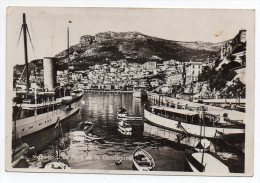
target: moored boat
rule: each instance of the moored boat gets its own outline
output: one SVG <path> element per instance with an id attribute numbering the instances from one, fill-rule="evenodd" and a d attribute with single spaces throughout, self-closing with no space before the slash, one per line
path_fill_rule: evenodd
<path id="1" fill-rule="evenodd" d="M 200 152 L 196 152 L 194 153 L 188 154 L 186 155 L 186 159 L 189 165 L 193 172 L 201 172 L 212 173 L 216 173 L 216 169 L 218 172 L 219 173 L 229 173 L 229 169 L 226 165 L 209 153 Z"/>
<path id="2" fill-rule="evenodd" d="M 13 154 L 12 152 L 12 167 L 15 168 L 18 163 L 22 160 L 26 158 L 25 156 L 29 150 L 29 145 L 27 143 L 23 143 L 19 145 L 16 145 L 16 149 L 15 147 Z"/>
<path id="3" fill-rule="evenodd" d="M 92 129 L 94 125 L 93 122 L 89 121 L 83 121 L 85 122 L 80 122 L 79 125 L 72 131 L 80 131 L 81 130 L 85 132 L 85 134 L 88 134 Z"/>
<path id="4" fill-rule="evenodd" d="M 121 106 L 118 111 L 117 114 L 117 118 L 120 119 L 126 119 L 128 117 L 127 110 Z"/>
<path id="5" fill-rule="evenodd" d="M 155 167 L 155 163 L 151 155 L 146 151 L 140 148 L 137 148 L 133 153 L 133 164 L 136 169 L 140 171 L 149 171 L 154 170 Z"/>
<path id="6" fill-rule="evenodd" d="M 30 87 L 28 55 L 27 50 L 27 35 L 29 31 L 26 22 L 26 17 L 24 13 L 23 16 L 22 31 L 24 32 L 24 40 L 26 80 L 26 86 L 25 90 L 18 90 L 18 91 L 14 88 L 16 95 L 14 99 L 13 110 L 13 137 L 14 139 L 23 137 L 33 133 L 37 132 L 55 124 L 59 120 L 63 120 L 67 118 L 76 113 L 79 109 L 80 105 L 80 101 L 83 95 L 83 92 L 73 91 L 71 86 L 58 86 L 56 82 L 57 80 L 56 76 L 55 63 L 55 58 L 47 57 L 43 58 L 44 82 L 44 89 L 37 86 L 33 88 Z M 22 78 L 23 72 L 22 74 L 20 78 Z M 69 78 L 68 81 L 69 84 Z"/>
<path id="7" fill-rule="evenodd" d="M 63 158 L 60 154 L 60 147 L 59 140 L 60 142 L 60 137 L 63 138 L 61 123 L 60 121 L 56 121 L 58 122 L 56 123 L 55 128 L 57 128 L 58 134 L 54 150 L 55 157 L 48 163 L 43 167 L 46 169 L 70 169 L 70 167 L 68 161 Z M 57 156 L 56 153 L 56 148 L 57 150 Z"/>
<path id="8" fill-rule="evenodd" d="M 86 135 L 86 138 L 92 140 L 92 141 L 104 139 L 104 137 L 101 137 L 90 133 Z"/>
<path id="9" fill-rule="evenodd" d="M 167 129 L 193 136 L 197 137 L 201 137 L 202 128 L 205 134 L 205 138 L 215 138 L 216 132 L 221 132 L 225 134 L 245 134 L 245 124 L 240 121 L 234 121 L 229 119 L 225 116 L 215 116 L 210 114 L 205 111 L 201 111 L 184 109 L 180 109 L 162 106 L 149 106 L 144 109 L 144 116 L 147 121 L 157 126 Z"/>
<path id="10" fill-rule="evenodd" d="M 47 169 L 71 169 L 67 163 L 67 162 L 62 161 L 64 160 L 54 158 L 53 160 L 46 164 L 44 168 Z"/>
<path id="11" fill-rule="evenodd" d="M 132 132 L 132 128 L 130 124 L 123 121 L 121 121 L 117 123 L 119 129 L 123 131 L 124 132 Z"/>

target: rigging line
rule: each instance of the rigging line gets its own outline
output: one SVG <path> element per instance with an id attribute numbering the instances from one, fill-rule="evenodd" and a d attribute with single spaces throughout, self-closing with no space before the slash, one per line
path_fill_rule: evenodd
<path id="1" fill-rule="evenodd" d="M 21 80 L 23 75 L 26 68 L 26 67 L 25 65 L 19 79 L 19 84 Z"/>
<path id="2" fill-rule="evenodd" d="M 16 50 L 18 46 L 20 41 L 22 30 L 22 25 L 21 28 L 18 39 L 16 47 Z"/>
<path id="3" fill-rule="evenodd" d="M 33 29 L 33 25 L 32 27 L 33 23 L 33 19 L 31 18 L 34 18 L 29 16 L 29 20 L 30 24 L 29 22 L 31 28 L 32 38 L 33 41 L 37 46 L 38 44 L 37 45 L 38 41 L 36 40 L 37 36 L 36 37 Z M 35 49 L 36 50 L 35 52 L 36 57 L 37 56 L 37 52 L 36 52 L 37 51 L 39 50 Z M 39 57 L 34 58 L 36 59 Z"/>
<path id="4" fill-rule="evenodd" d="M 35 52 L 35 51 L 32 41 L 28 28 L 27 26 L 26 30 L 28 34 L 29 39 L 32 47 L 35 58 L 37 58 Z"/>

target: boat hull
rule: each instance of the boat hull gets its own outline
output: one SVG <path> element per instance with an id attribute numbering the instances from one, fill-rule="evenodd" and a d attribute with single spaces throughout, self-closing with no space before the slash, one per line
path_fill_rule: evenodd
<path id="1" fill-rule="evenodd" d="M 154 170 L 155 166 L 154 160 L 153 159 L 149 153 L 142 149 L 139 149 L 139 148 L 135 150 L 133 154 L 133 164 L 135 168 L 139 171 L 150 171 Z M 148 157 L 149 158 L 151 162 L 151 166 L 141 166 L 137 163 L 135 159 L 135 155 L 138 151 L 142 151 L 144 153 L 145 157 Z"/>
<path id="2" fill-rule="evenodd" d="M 119 124 L 118 123 L 118 127 L 121 131 L 126 132 L 132 132 L 132 127 L 131 126 L 127 127 L 123 127 Z"/>
<path id="3" fill-rule="evenodd" d="M 80 106 L 80 100 L 78 100 L 70 105 L 64 106 L 61 108 L 41 114 L 17 120 L 16 121 L 16 130 L 13 129 L 13 132 L 16 131 L 16 137 L 19 138 L 32 134 L 39 131 L 56 124 L 59 119 L 61 121 L 69 117 L 74 114 L 79 110 Z"/>
<path id="4" fill-rule="evenodd" d="M 150 112 L 148 110 L 144 109 L 144 116 L 147 121 L 157 126 L 174 131 L 179 132 L 177 133 L 187 133 L 187 135 L 195 136 L 196 137 L 200 137 L 201 130 L 201 126 L 177 121 L 163 117 Z M 218 138 L 215 136 L 216 132 L 220 132 L 224 134 L 244 134 L 246 129 L 234 128 L 213 127 L 205 126 L 205 137 L 208 138 Z M 204 130 L 204 125 L 203 127 L 203 132 Z"/>
<path id="5" fill-rule="evenodd" d="M 195 153 L 194 153 L 186 155 L 186 160 L 188 163 L 192 171 L 197 173 L 200 172 L 215 173 L 216 169 L 220 172 L 227 173 L 229 173 L 230 172 L 228 167 L 223 163 L 210 154 L 209 153 L 205 153 L 197 152 Z M 203 159 L 203 163 L 202 164 L 202 159 Z M 202 158 L 203 156 L 204 158 Z"/>

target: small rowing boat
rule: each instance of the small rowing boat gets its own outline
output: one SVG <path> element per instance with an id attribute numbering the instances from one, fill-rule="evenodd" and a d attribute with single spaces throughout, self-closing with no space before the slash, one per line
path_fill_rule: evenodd
<path id="1" fill-rule="evenodd" d="M 68 164 L 67 162 L 63 162 L 62 160 L 54 158 L 51 162 L 47 163 L 44 168 L 47 169 L 71 169 Z"/>
<path id="2" fill-rule="evenodd" d="M 134 151 L 133 156 L 133 164 L 137 170 L 142 171 L 149 171 L 154 170 L 155 166 L 155 163 L 151 155 L 146 151 L 140 148 L 138 148 Z"/>
<path id="3" fill-rule="evenodd" d="M 104 139 L 104 137 L 101 137 L 90 133 L 86 135 L 86 138 L 92 140 L 92 141 Z"/>
<path id="4" fill-rule="evenodd" d="M 132 130 L 132 128 L 130 124 L 123 121 L 121 121 L 117 123 L 119 129 L 123 132 L 131 132 Z"/>
<path id="5" fill-rule="evenodd" d="M 82 130 L 87 134 L 92 130 L 93 126 L 93 122 L 89 121 L 83 121 L 85 122 L 80 122 L 77 127 L 73 130 L 71 131 L 81 131 Z"/>

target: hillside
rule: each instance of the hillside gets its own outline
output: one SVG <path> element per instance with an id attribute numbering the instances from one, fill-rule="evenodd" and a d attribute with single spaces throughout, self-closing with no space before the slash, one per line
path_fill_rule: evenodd
<path id="1" fill-rule="evenodd" d="M 72 65 L 74 66 L 76 70 L 86 68 L 90 65 L 97 64 L 101 64 L 111 60 L 127 59 L 130 63 L 131 62 L 143 63 L 150 60 L 154 56 L 159 57 L 158 61 L 163 60 L 168 60 L 173 59 L 178 60 L 183 62 L 192 60 L 195 61 L 204 61 L 208 58 L 214 58 L 218 55 L 220 48 L 221 44 L 217 44 L 205 42 L 184 42 L 167 40 L 149 36 L 143 34 L 138 32 L 102 32 L 104 33 L 99 33 L 94 36 L 88 35 L 81 36 L 79 43 L 70 47 L 70 57 Z M 67 60 L 67 50 L 65 50 L 54 56 L 59 60 L 59 66 L 61 70 L 65 67 Z"/>
<path id="2" fill-rule="evenodd" d="M 111 60 L 116 60 L 125 59 L 130 62 L 143 63 L 152 59 L 157 58 L 158 63 L 159 62 L 172 59 L 178 60 L 183 62 L 192 60 L 195 61 L 205 61 L 209 58 L 216 58 L 219 54 L 221 43 L 195 42 L 188 42 L 174 41 L 148 36 L 138 32 L 102 32 L 104 33 L 99 33 L 94 36 L 88 35 L 84 35 L 80 37 L 79 43 L 70 47 L 70 57 L 71 65 L 74 66 L 75 70 L 83 70 L 92 65 L 105 63 Z M 67 69 L 67 50 L 64 50 L 54 56 L 58 59 L 57 65 L 57 70 L 62 70 Z M 42 59 L 38 59 L 30 62 L 29 66 L 29 70 L 42 69 Z M 23 70 L 24 65 L 16 65 L 14 68 L 14 76 L 15 78 L 19 77 Z"/>

